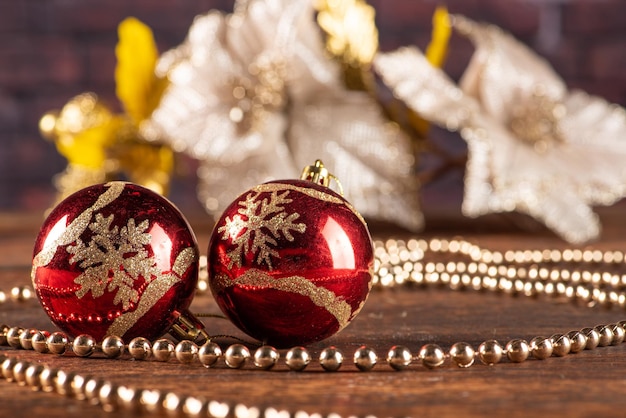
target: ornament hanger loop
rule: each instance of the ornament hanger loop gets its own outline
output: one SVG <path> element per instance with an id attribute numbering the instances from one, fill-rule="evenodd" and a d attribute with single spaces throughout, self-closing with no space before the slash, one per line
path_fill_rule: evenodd
<path id="1" fill-rule="evenodd" d="M 329 187 L 331 180 L 334 180 L 338 187 L 340 195 L 344 195 L 342 186 L 339 180 L 325 168 L 324 164 L 321 160 L 317 159 L 313 165 L 310 165 L 304 168 L 301 175 L 301 180 L 308 180 L 326 187 Z"/>

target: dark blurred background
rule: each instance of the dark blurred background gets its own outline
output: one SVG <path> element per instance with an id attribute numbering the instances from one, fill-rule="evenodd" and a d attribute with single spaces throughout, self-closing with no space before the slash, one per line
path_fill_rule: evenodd
<path id="1" fill-rule="evenodd" d="M 74 95 L 88 91 L 96 92 L 114 108 L 117 103 L 114 90 L 115 45 L 117 41 L 117 26 L 125 17 L 135 16 L 151 27 L 162 52 L 182 42 L 194 17 L 211 9 L 232 10 L 231 0 L 0 0 L 0 210 L 42 211 L 52 203 L 55 193 L 50 179 L 65 168 L 65 161 L 56 151 L 53 144 L 42 139 L 38 131 L 38 119 L 47 111 L 60 108 Z M 580 88 L 621 105 L 626 105 L 626 0 L 451 0 L 444 2 L 425 0 L 369 0 L 376 10 L 382 51 L 412 44 L 424 49 L 430 38 L 432 12 L 438 4 L 446 4 L 451 12 L 499 25 L 530 46 L 549 61 L 570 87 Z M 425 206 L 447 204 L 436 196 L 449 196 L 449 205 L 460 206 L 462 187 L 462 172 L 454 173 L 437 188 L 432 185 L 425 192 Z M 445 70 L 456 80 L 461 75 L 473 51 L 468 42 L 453 37 Z M 193 171 L 182 169 L 175 179 L 171 198 L 180 205 L 196 207 Z M 447 186 L 453 193 L 440 193 Z"/>

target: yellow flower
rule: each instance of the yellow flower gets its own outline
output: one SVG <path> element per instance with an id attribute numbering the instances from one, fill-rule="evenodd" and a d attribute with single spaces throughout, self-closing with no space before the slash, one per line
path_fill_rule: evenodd
<path id="1" fill-rule="evenodd" d="M 166 80 L 156 77 L 155 69 L 158 58 L 158 51 L 150 28 L 135 18 L 126 18 L 118 27 L 119 40 L 115 49 L 117 64 L 115 69 L 116 93 L 124 109 L 124 114 L 114 114 L 92 93 L 85 93 L 71 99 L 60 112 L 50 111 L 40 119 L 40 131 L 44 137 L 54 141 L 58 152 L 68 160 L 68 168 L 56 178 L 56 184 L 60 195 L 64 196 L 85 186 L 90 182 L 99 182 L 122 178 L 141 184 L 162 194 L 166 193 L 174 162 L 173 151 L 164 145 L 148 142 L 139 135 L 139 124 L 149 117 L 158 104 L 166 86 Z"/>

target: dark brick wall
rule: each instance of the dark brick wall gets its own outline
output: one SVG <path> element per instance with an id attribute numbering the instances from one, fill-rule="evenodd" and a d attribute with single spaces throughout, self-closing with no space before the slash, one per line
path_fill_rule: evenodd
<path id="1" fill-rule="evenodd" d="M 176 45 L 183 39 L 194 16 L 213 8 L 229 10 L 233 7 L 231 0 L 0 0 L 0 209 L 17 208 L 41 210 L 49 205 L 53 191 L 50 178 L 64 168 L 65 162 L 56 152 L 53 145 L 40 138 L 37 127 L 38 119 L 45 111 L 61 107 L 70 97 L 85 91 L 93 91 L 115 104 L 113 74 L 115 60 L 116 26 L 124 18 L 132 15 L 147 23 L 153 30 L 161 51 Z M 626 105 L 626 0 L 449 0 L 447 4 L 451 12 L 494 23 L 503 27 L 534 48 L 549 60 L 572 87 L 578 87 L 622 105 Z M 382 49 L 389 50 L 412 43 L 424 48 L 429 39 L 431 14 L 438 2 L 432 0 L 370 0 L 376 9 Z M 462 72 L 472 52 L 468 44 L 454 38 L 446 71 L 456 79 Z M 178 195 L 174 200 L 196 197 Z"/>

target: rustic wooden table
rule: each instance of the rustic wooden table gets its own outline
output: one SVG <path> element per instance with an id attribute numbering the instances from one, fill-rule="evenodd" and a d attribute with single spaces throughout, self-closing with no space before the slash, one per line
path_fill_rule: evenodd
<path id="1" fill-rule="evenodd" d="M 167 363 L 48 355 L 1 346 L 0 353 L 124 385 L 197 396 L 232 404 L 242 404 L 295 412 L 383 417 L 396 416 L 430 417 L 463 416 L 563 416 L 574 417 L 623 416 L 626 406 L 626 346 L 622 344 L 541 361 L 533 359 L 517 364 L 506 361 L 494 366 L 476 365 L 462 370 L 448 362 L 441 368 L 429 370 L 417 364 L 402 372 L 395 372 L 385 364 L 379 364 L 370 373 L 359 372 L 349 363 L 336 373 L 323 372 L 316 360 L 303 372 L 291 372 L 283 365 L 265 373 L 249 365 L 237 371 L 222 365 L 207 370 L 198 363 L 183 365 L 174 360 Z M 360 315 L 341 333 L 327 341 L 311 346 L 314 359 L 322 348 L 331 344 L 341 347 L 348 357 L 361 344 L 372 345 L 382 358 L 392 344 L 405 344 L 415 353 L 424 343 L 435 342 L 446 348 L 456 341 L 466 341 L 476 346 L 483 340 L 494 338 L 504 343 L 512 338 L 528 338 L 626 319 L 626 315 L 617 309 L 590 308 L 552 301 L 543 298 L 533 299 L 480 292 L 454 292 L 442 289 L 374 290 Z M 29 389 L 1 379 L 0 384 L 0 415 L 10 417 L 111 417 L 101 407 L 85 401 Z M 0 289 L 29 284 L 29 268 L 33 242 L 41 220 L 40 216 L 4 214 L 0 216 Z M 475 223 L 465 229 L 457 225 L 427 231 L 424 235 L 450 236 L 461 234 L 467 239 L 492 249 L 565 247 L 564 243 L 544 232 L 530 234 L 493 228 L 480 232 Z M 0 305 L 0 323 L 54 330 L 35 299 L 21 304 L 9 302 Z M 602 212 L 606 232 L 593 248 L 626 250 L 626 224 L 623 220 L 624 204 Z M 193 301 L 192 310 L 198 312 L 218 312 L 210 294 L 201 294 Z M 211 333 L 238 334 L 232 325 L 222 320 L 206 320 Z M 196 229 L 201 249 L 206 248 L 209 230 L 205 224 Z M 135 416 L 137 411 L 117 410 L 115 416 Z M 389 230 L 374 230 L 375 237 L 389 236 Z M 164 411 L 153 411 L 150 416 L 172 416 Z"/>

